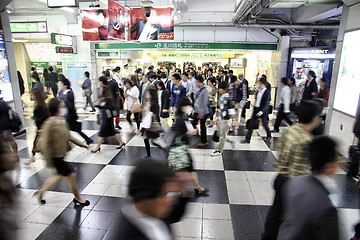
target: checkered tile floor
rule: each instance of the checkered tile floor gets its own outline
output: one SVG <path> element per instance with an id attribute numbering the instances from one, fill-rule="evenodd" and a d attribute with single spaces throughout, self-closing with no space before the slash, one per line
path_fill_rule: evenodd
<path id="1" fill-rule="evenodd" d="M 115 149 L 115 141 L 103 146 L 100 153 L 93 154 L 88 151 L 75 146 L 65 159 L 76 169 L 79 190 L 83 196 L 91 201 L 91 205 L 81 209 L 76 208 L 71 201 L 73 197 L 65 179 L 44 195 L 47 203 L 41 207 L 32 196 L 34 190 L 40 188 L 45 180 L 54 173 L 53 170 L 45 168 L 45 162 L 39 154 L 35 163 L 28 166 L 22 164 L 29 158 L 29 152 L 34 136 L 34 124 L 27 116 L 28 134 L 17 138 L 21 163 L 21 170 L 15 171 L 11 174 L 20 192 L 20 239 L 112 239 L 109 229 L 113 223 L 127 194 L 128 176 L 138 159 L 145 155 L 145 149 L 142 138 L 130 133 L 130 127 L 123 119 L 121 136 L 127 143 L 127 147 L 121 152 Z M 273 162 L 277 159 L 276 144 L 281 133 L 273 135 L 273 140 L 269 143 L 264 143 L 263 138 L 267 135 L 261 127 L 254 135 L 250 144 L 236 144 L 236 150 L 232 150 L 231 144 L 226 143 L 222 156 L 210 157 L 213 147 L 212 143 L 205 148 L 192 147 L 191 152 L 198 175 L 199 181 L 202 186 L 209 189 L 209 197 L 193 198 L 182 221 L 173 225 L 175 239 L 260 239 L 266 215 L 271 204 L 274 193 L 272 187 L 272 182 L 276 174 L 273 168 Z M 359 193 L 352 179 L 347 178 L 344 171 L 340 170 L 336 176 L 339 192 L 330 197 L 338 208 L 341 224 L 342 239 L 350 239 L 352 233 L 353 224 L 360 222 L 359 199 Z M 96 141 L 99 127 L 96 123 L 95 114 L 87 117 L 81 117 L 84 131 Z M 238 142 L 242 140 L 245 133 L 241 127 L 238 132 L 230 134 L 229 138 Z M 162 159 L 165 155 L 157 148 L 153 146 L 151 150 L 154 158 Z M 208 136 L 210 141 L 214 129 L 208 129 Z M 71 133 L 75 136 L 80 137 L 75 133 Z"/>

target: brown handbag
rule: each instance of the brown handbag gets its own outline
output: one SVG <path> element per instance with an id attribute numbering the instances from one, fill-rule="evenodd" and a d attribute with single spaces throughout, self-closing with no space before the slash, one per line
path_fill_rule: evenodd
<path id="1" fill-rule="evenodd" d="M 131 107 L 131 112 L 134 113 L 138 113 L 142 112 L 142 104 L 133 104 Z"/>

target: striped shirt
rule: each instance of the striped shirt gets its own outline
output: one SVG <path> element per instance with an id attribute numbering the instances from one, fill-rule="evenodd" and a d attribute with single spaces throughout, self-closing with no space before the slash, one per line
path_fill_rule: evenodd
<path id="1" fill-rule="evenodd" d="M 274 164 L 275 170 L 281 174 L 286 177 L 292 177 L 296 176 L 309 175 L 311 169 L 310 165 L 310 161 L 308 157 L 308 146 L 312 139 L 312 134 L 298 125 L 299 124 L 295 124 L 290 127 L 285 132 L 280 139 L 278 145 L 278 160 Z"/>

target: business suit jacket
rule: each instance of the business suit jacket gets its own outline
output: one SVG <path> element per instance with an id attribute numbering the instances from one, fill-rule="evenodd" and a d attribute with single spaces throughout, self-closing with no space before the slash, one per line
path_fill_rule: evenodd
<path id="1" fill-rule="evenodd" d="M 169 90 L 170 94 L 172 94 L 173 88 L 173 83 L 171 79 L 169 79 L 166 84 L 166 88 Z"/>
<path id="2" fill-rule="evenodd" d="M 158 40 L 158 35 L 161 33 L 170 33 L 174 31 L 174 26 L 168 27 L 163 27 L 159 24 L 153 24 L 153 27 L 156 28 L 156 31 L 150 34 L 150 40 Z M 147 20 L 139 20 L 135 25 L 131 27 L 130 32 L 131 30 L 131 34 L 135 32 L 136 32 L 135 40 L 138 40 L 147 22 Z"/>
<path id="3" fill-rule="evenodd" d="M 86 78 L 83 83 L 81 87 L 82 87 L 83 90 L 87 89 L 89 90 L 89 94 L 92 95 L 91 80 L 88 78 Z"/>
<path id="4" fill-rule="evenodd" d="M 144 83 L 141 83 L 139 91 L 140 91 L 139 98 L 140 103 L 142 103 L 142 101 L 146 98 L 145 95 L 148 90 L 152 89 L 156 89 L 154 85 L 155 84 L 153 84 L 149 81 L 143 93 L 143 87 Z"/>
<path id="5" fill-rule="evenodd" d="M 50 84 L 51 87 L 54 88 L 56 87 L 57 89 L 58 78 L 58 74 L 54 72 L 50 72 L 48 76 Z"/>
<path id="6" fill-rule="evenodd" d="M 267 88 L 267 90 L 264 93 L 261 100 L 260 105 L 260 107 L 259 108 L 255 108 L 254 113 L 255 114 L 256 114 L 260 111 L 264 113 L 262 114 L 268 114 L 269 107 L 269 103 L 270 93 Z M 256 93 L 255 102 L 257 98 L 257 96 L 259 92 Z"/>
<path id="7" fill-rule="evenodd" d="M 311 175 L 309 176 L 304 176 L 296 177 L 288 181 L 284 188 L 284 210 L 283 218 L 284 220 L 280 228 L 278 236 L 278 240 L 338 240 L 339 238 L 338 220 L 336 208 L 333 206 L 328 197 L 329 192 L 315 176 Z"/>
<path id="8" fill-rule="evenodd" d="M 308 87 L 308 84 L 309 80 L 306 81 L 305 88 L 303 93 L 303 97 L 302 100 L 310 100 L 314 98 L 314 96 L 310 93 L 314 92 L 317 93 L 318 91 L 318 87 L 315 79 L 312 79 Z"/>
<path id="9" fill-rule="evenodd" d="M 109 229 L 115 231 L 115 235 L 113 239 L 136 240 L 149 240 L 145 234 L 143 233 L 142 229 L 130 220 L 129 216 L 125 215 L 123 208 L 112 227 L 115 229 Z M 184 197 L 180 197 L 177 204 L 173 208 L 169 216 L 165 219 L 163 219 L 164 223 L 168 226 L 174 223 L 179 222 L 181 218 L 185 212 L 185 208 L 189 200 L 189 198 Z M 170 226 L 169 228 L 170 234 L 171 232 Z"/>
<path id="10" fill-rule="evenodd" d="M 160 115 L 161 118 L 167 118 L 169 117 L 169 113 L 170 99 L 170 93 L 168 89 L 164 89 L 161 95 L 161 107 L 160 105 L 161 110 Z M 164 112 L 162 111 L 165 110 Z"/>

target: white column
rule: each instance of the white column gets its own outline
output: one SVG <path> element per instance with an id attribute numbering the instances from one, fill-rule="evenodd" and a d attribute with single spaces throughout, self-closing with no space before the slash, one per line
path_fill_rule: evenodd
<path id="1" fill-rule="evenodd" d="M 279 100 L 278 97 L 280 94 L 281 89 L 280 82 L 281 78 L 287 76 L 288 63 L 289 55 L 290 37 L 291 36 L 282 36 L 280 41 L 279 48 L 279 49 L 281 53 L 281 57 L 279 71 L 279 78 L 277 84 L 278 89 L 277 92 L 277 101 L 276 105 L 278 105 Z"/>

